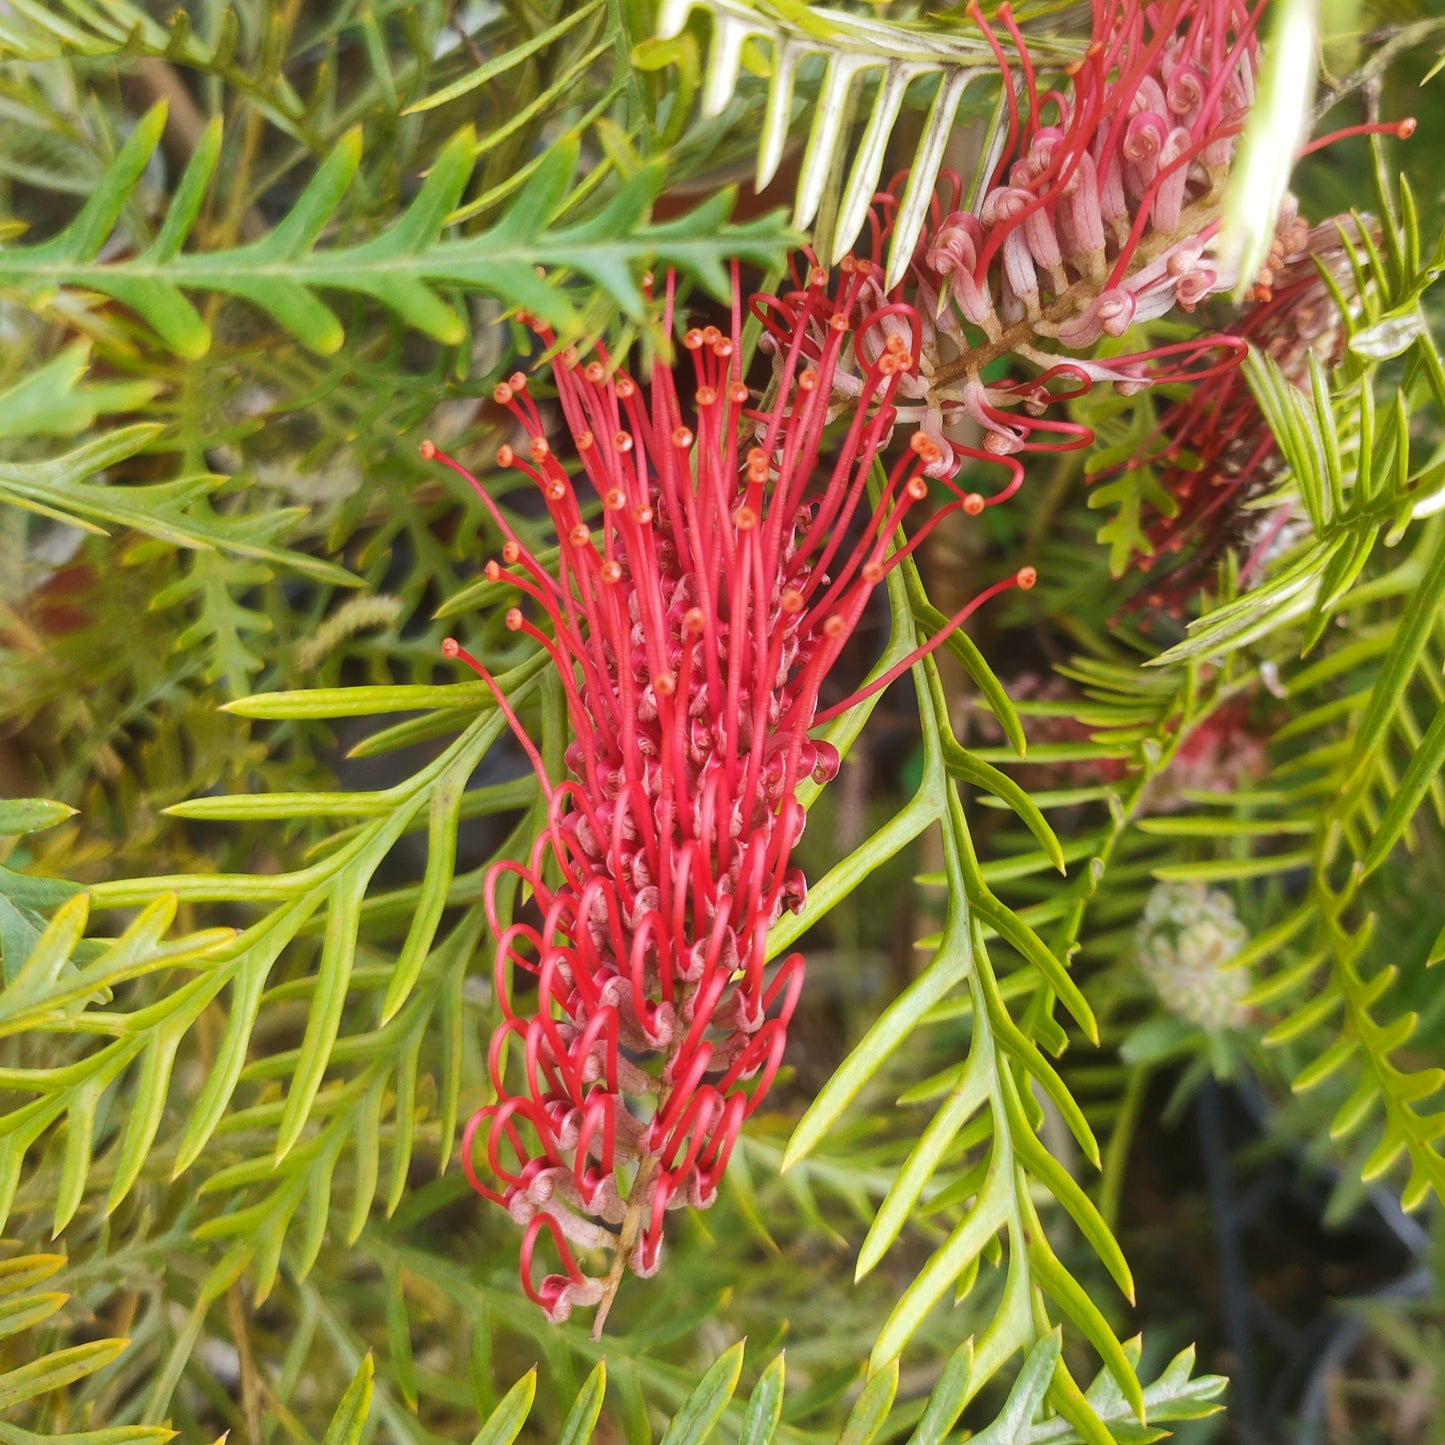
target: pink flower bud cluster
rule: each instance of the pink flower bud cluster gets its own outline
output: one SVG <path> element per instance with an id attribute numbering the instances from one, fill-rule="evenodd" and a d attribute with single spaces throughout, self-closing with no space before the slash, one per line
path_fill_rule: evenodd
<path id="1" fill-rule="evenodd" d="M 899 522 L 928 492 L 920 473 L 935 451 L 921 434 L 868 498 L 868 475 L 892 428 L 899 381 L 916 369 L 918 323 L 908 308 L 866 309 L 865 272 L 850 269 L 833 295 L 825 271 L 812 272 L 800 304 L 806 323 L 785 351 L 771 405 L 757 411 L 740 367 L 741 301 L 735 298 L 730 336 L 710 326 L 682 338 L 690 399 L 660 362 L 644 386 L 599 348 L 590 361 L 562 348 L 550 369 L 577 466 L 558 459 L 522 373 L 496 389 L 526 438 L 497 459 L 524 472 L 541 492 L 561 546 L 554 566 L 531 554 L 480 485 L 466 473 L 506 541 L 486 575 L 522 594 L 506 622 L 549 652 L 565 693 L 571 728 L 566 780 L 551 781 L 525 737 L 546 798 L 546 823 L 526 862 L 501 862 L 488 872 L 484 900 L 495 939 L 494 987 L 504 1015 L 488 1057 L 495 1099 L 470 1119 L 462 1153 L 468 1179 L 523 1226 L 523 1287 L 553 1320 L 597 1304 L 597 1331 L 625 1269 L 646 1277 L 658 1268 L 667 1211 L 711 1204 L 743 1120 L 759 1106 L 778 1068 L 803 975 L 799 954 L 769 967 L 766 936 L 784 910 L 803 907 L 805 881 L 789 857 L 805 826 L 799 784 L 828 781 L 840 765 L 836 749 L 807 735 L 820 720 L 819 690 L 883 577 L 919 540 L 897 546 Z M 842 437 L 823 435 L 843 354 L 868 355 Z M 509 873 L 521 881 L 522 913 L 505 917 L 497 892 Z M 532 1264 L 545 1235 L 561 1266 L 536 1283 Z M 611 1254 L 605 1273 L 588 1274 L 578 1256 Z M 453 641 L 446 650 L 490 676 Z M 802 344 L 815 327 L 824 339 L 813 352 Z"/>
<path id="2" fill-rule="evenodd" d="M 974 0 L 967 12 L 992 44 L 1005 77 L 1009 114 L 1006 144 L 975 215 L 959 210 L 948 216 L 929 241 L 927 259 L 961 317 L 995 342 L 1017 325 L 1074 353 L 1179 306 L 1190 312 L 1205 296 L 1235 284 L 1207 254 L 1237 135 L 1253 99 L 1258 52 L 1255 30 L 1264 7 L 1260 0 L 1095 0 L 1090 42 L 1083 58 L 1069 67 L 1067 88 L 1039 95 L 1033 62 L 1006 4 L 996 14 L 1017 53 L 1018 77 Z M 1105 366 L 1110 379 L 1133 380 L 1135 372 Z"/>

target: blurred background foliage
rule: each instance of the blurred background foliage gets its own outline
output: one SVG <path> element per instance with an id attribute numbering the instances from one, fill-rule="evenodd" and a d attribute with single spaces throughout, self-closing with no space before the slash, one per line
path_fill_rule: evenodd
<path id="1" fill-rule="evenodd" d="M 1092 1440 L 1145 1441 L 1120 1382 L 1141 1381 L 1151 1420 L 1188 1441 L 1429 1442 L 1441 1416 L 1440 1088 L 1445 1006 L 1428 965 L 1445 953 L 1445 683 L 1445 484 L 1440 151 L 1445 24 L 1412 0 L 1326 14 L 1329 123 L 1415 114 L 1409 146 L 1345 142 L 1310 159 L 1295 187 L 1312 222 L 1355 208 L 1378 217 L 1342 362 L 1305 394 L 1258 367 L 1251 382 L 1285 456 L 1277 490 L 1311 520 L 1246 582 L 1225 549 L 1161 607 L 1140 554 L 1160 482 L 1140 471 L 1089 485 L 1076 456 L 1036 468 L 1019 503 L 934 538 L 863 636 L 856 671 L 1022 559 L 1039 567 L 1039 587 L 979 616 L 963 642 L 836 726 L 855 743 L 799 849 L 813 899 L 776 945 L 802 937 L 810 974 L 779 1088 L 744 1136 L 716 1209 L 679 1215 L 659 1277 L 625 1288 L 601 1346 L 577 1322 L 551 1327 L 519 1293 L 513 1226 L 474 1198 L 454 1164 L 459 1123 L 485 1099 L 484 1043 L 495 1020 L 479 882 L 488 860 L 524 847 L 537 820 L 535 784 L 484 691 L 440 658 L 449 630 L 501 672 L 549 758 L 565 745 L 560 701 L 479 576 L 499 539 L 450 474 L 417 458 L 425 435 L 477 466 L 519 533 L 547 541 L 515 474 L 484 472 L 509 424 L 490 389 L 537 353 L 519 304 L 582 337 L 658 345 L 638 277 L 670 265 L 697 313 L 717 305 L 728 257 L 761 279 L 805 232 L 841 254 L 875 184 L 945 139 L 962 165 L 996 114 L 959 6 L 573 0 L 194 0 L 4 0 L 0 5 L 0 797 L 0 830 L 0 1439 L 331 1441 L 575 1440 L 1077 1440 L 1051 1409 L 1061 1362 L 1089 1393 Z M 1140 921 L 1162 882 L 1217 889 L 1242 932 L 1225 1028 L 1182 1014 L 1143 966 Z M 1040 2 L 1017 12 L 1059 64 L 1079 51 L 1080 7 Z M 1090 417 L 1106 444 L 1165 404 L 1149 397 Z M 981 1232 L 981 1164 L 1009 1152 L 994 1228 Z M 1138 1303 L 1110 1282 L 1128 1258 Z"/>

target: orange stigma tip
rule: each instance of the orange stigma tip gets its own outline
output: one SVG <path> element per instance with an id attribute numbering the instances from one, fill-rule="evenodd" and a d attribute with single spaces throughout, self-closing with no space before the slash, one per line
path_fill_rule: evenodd
<path id="1" fill-rule="evenodd" d="M 500 405 L 507 405 L 513 401 L 514 395 L 513 388 L 506 383 L 500 383 L 493 390 L 493 400 Z"/>
<path id="2" fill-rule="evenodd" d="M 962 505 L 965 513 L 971 516 L 977 516 L 984 510 L 985 501 L 982 495 L 977 493 L 969 493 L 964 497 Z"/>
<path id="3" fill-rule="evenodd" d="M 836 639 L 842 636 L 846 630 L 846 624 L 843 618 L 837 614 L 833 614 L 824 620 L 822 627 L 823 633 L 830 638 Z"/>
<path id="4" fill-rule="evenodd" d="M 682 448 L 687 448 L 691 446 L 694 440 L 694 435 L 691 430 L 684 426 L 679 426 L 672 432 L 672 440 L 675 445 Z"/>
<path id="5" fill-rule="evenodd" d="M 584 370 L 584 379 L 594 385 L 600 384 L 605 380 L 606 372 L 601 363 L 594 361 L 587 364 Z"/>
<path id="6" fill-rule="evenodd" d="M 911 500 L 920 501 L 926 497 L 928 492 L 928 486 L 922 477 L 914 476 L 906 485 L 905 491 Z"/>
<path id="7" fill-rule="evenodd" d="M 591 536 L 590 529 L 584 524 L 579 524 L 570 530 L 569 539 L 573 546 L 580 548 L 589 544 Z"/>
<path id="8" fill-rule="evenodd" d="M 686 349 L 695 351 L 701 348 L 703 344 L 703 334 L 701 330 L 694 328 L 686 332 L 683 339 L 683 343 Z"/>
<path id="9" fill-rule="evenodd" d="M 450 659 L 454 659 L 460 655 L 461 647 L 459 643 L 455 638 L 448 637 L 443 640 L 441 646 L 441 650 L 444 656 Z"/>
<path id="10" fill-rule="evenodd" d="M 826 286 L 828 279 L 828 272 L 820 266 L 815 266 L 809 269 L 808 278 L 809 286 L 820 287 Z"/>
<path id="11" fill-rule="evenodd" d="M 854 274 L 857 264 L 854 258 L 850 255 L 846 255 L 839 261 L 839 268 L 842 273 L 846 275 Z"/>
<path id="12" fill-rule="evenodd" d="M 751 466 L 766 463 L 768 458 L 765 450 L 758 446 L 753 446 L 747 450 L 745 457 L 746 462 Z"/>
<path id="13" fill-rule="evenodd" d="M 795 589 L 789 588 L 782 592 L 779 599 L 779 605 L 784 613 L 795 615 L 803 610 L 805 604 L 802 594 Z"/>
<path id="14" fill-rule="evenodd" d="M 539 464 L 545 460 L 551 452 L 549 444 L 544 437 L 533 437 L 529 443 L 528 451 L 533 461 Z"/>
<path id="15" fill-rule="evenodd" d="M 744 506 L 738 508 L 733 515 L 734 524 L 739 531 L 749 531 L 757 525 L 758 518 L 756 513 L 751 508 Z"/>
<path id="16" fill-rule="evenodd" d="M 671 674 L 660 674 L 652 679 L 653 690 L 656 695 L 662 697 L 669 697 L 673 695 L 676 689 L 676 680 Z"/>
<path id="17" fill-rule="evenodd" d="M 493 559 L 488 561 L 485 565 L 484 570 L 484 577 L 490 582 L 494 583 L 500 580 L 502 573 L 502 569 L 499 563 Z"/>
<path id="18" fill-rule="evenodd" d="M 559 354 L 559 359 L 563 365 L 571 368 L 576 366 L 579 354 L 575 345 L 568 344 Z"/>
<path id="19" fill-rule="evenodd" d="M 508 384 L 512 387 L 514 391 L 526 391 L 528 382 L 527 377 L 519 371 L 512 374 L 508 379 Z"/>
<path id="20" fill-rule="evenodd" d="M 633 449 L 633 437 L 625 431 L 619 431 L 613 436 L 613 449 L 619 453 L 627 453 Z"/>
<path id="21" fill-rule="evenodd" d="M 498 450 L 496 456 L 497 465 L 502 468 L 508 468 L 512 466 L 515 460 L 515 453 L 510 445 L 504 444 Z"/>
<path id="22" fill-rule="evenodd" d="M 502 553 L 503 561 L 508 565 L 514 565 L 520 560 L 521 554 L 520 544 L 513 540 L 509 540 L 503 544 Z"/>
<path id="23" fill-rule="evenodd" d="M 863 580 L 871 586 L 877 585 L 884 578 L 885 570 L 881 563 L 871 560 L 863 565 L 861 572 Z"/>
<path id="24" fill-rule="evenodd" d="M 686 612 L 683 619 L 683 627 L 685 631 L 694 634 L 699 634 L 704 631 L 706 623 L 705 615 L 701 609 L 694 607 Z"/>
<path id="25" fill-rule="evenodd" d="M 908 444 L 911 451 L 920 456 L 930 444 L 929 437 L 922 431 L 916 431 L 910 436 Z"/>
<path id="26" fill-rule="evenodd" d="M 619 399 L 626 400 L 634 396 L 637 389 L 635 384 L 628 376 L 620 375 L 616 383 L 616 393 Z"/>
<path id="27" fill-rule="evenodd" d="M 702 330 L 702 338 L 704 343 L 709 346 L 714 346 L 722 339 L 721 332 L 714 326 L 709 325 Z"/>
<path id="28" fill-rule="evenodd" d="M 604 508 L 610 511 L 620 511 L 626 506 L 626 498 L 624 492 L 619 488 L 611 488 L 604 494 L 603 501 Z"/>
<path id="29" fill-rule="evenodd" d="M 429 439 L 425 439 L 420 444 L 418 449 L 421 457 L 426 460 L 433 460 L 437 455 L 437 449 L 433 441 Z"/>
<path id="30" fill-rule="evenodd" d="M 648 525 L 652 522 L 654 515 L 653 509 L 647 505 L 638 507 L 634 510 L 633 515 L 634 521 L 639 525 Z"/>
<path id="31" fill-rule="evenodd" d="M 600 569 L 601 578 L 606 583 L 613 584 L 619 581 L 622 575 L 622 566 L 614 560 L 609 559 L 603 563 Z"/>
<path id="32" fill-rule="evenodd" d="M 846 315 L 841 312 L 837 312 L 830 318 L 829 325 L 835 331 L 840 333 L 850 329 L 849 323 Z"/>
<path id="33" fill-rule="evenodd" d="M 579 451 L 586 451 L 591 449 L 595 443 L 595 438 L 593 433 L 589 430 L 583 430 L 575 439 L 576 445 Z"/>
<path id="34" fill-rule="evenodd" d="M 510 608 L 505 615 L 505 626 L 510 631 L 518 631 L 522 628 L 524 619 L 521 610 L 517 608 Z"/>
<path id="35" fill-rule="evenodd" d="M 695 394 L 696 403 L 702 407 L 712 406 L 717 401 L 717 393 L 713 388 L 705 386 L 699 388 Z"/>
<path id="36" fill-rule="evenodd" d="M 733 342 L 728 338 L 723 336 L 712 348 L 714 356 L 720 359 L 729 359 L 733 353 Z"/>
<path id="37" fill-rule="evenodd" d="M 1417 120 L 1413 117 L 1408 117 L 1401 120 L 1394 129 L 1397 137 L 1403 140 L 1412 137 L 1417 127 Z"/>
<path id="38" fill-rule="evenodd" d="M 816 372 L 810 369 L 802 372 L 798 379 L 799 389 L 804 392 L 811 392 L 815 390 L 818 384 L 818 377 Z"/>
<path id="39" fill-rule="evenodd" d="M 1020 569 L 1016 577 L 1017 585 L 1024 590 L 1029 590 L 1034 586 L 1037 580 L 1037 570 L 1031 566 Z"/>
<path id="40" fill-rule="evenodd" d="M 561 480 L 553 478 L 544 486 L 544 494 L 549 501 L 560 501 L 566 496 L 566 486 Z"/>
<path id="41" fill-rule="evenodd" d="M 740 405 L 748 401 L 750 395 L 748 387 L 740 382 L 732 385 L 729 390 L 729 397 L 733 403 Z"/>
<path id="42" fill-rule="evenodd" d="M 885 349 L 889 352 L 896 354 L 903 353 L 907 348 L 902 336 L 896 333 L 889 335 L 885 344 Z"/>

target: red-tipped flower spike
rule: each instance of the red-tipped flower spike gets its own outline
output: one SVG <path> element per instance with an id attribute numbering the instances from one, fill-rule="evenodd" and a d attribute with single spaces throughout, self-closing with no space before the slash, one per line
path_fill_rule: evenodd
<path id="1" fill-rule="evenodd" d="M 524 448 L 504 447 L 498 461 L 527 473 L 543 496 L 561 545 L 555 571 L 533 557 L 483 490 L 455 461 L 424 448 L 473 483 L 505 539 L 502 572 L 522 594 L 506 625 L 535 639 L 555 661 L 572 721 L 567 780 L 548 780 L 529 742 L 549 811 L 526 866 L 506 861 L 489 870 L 484 899 L 496 940 L 495 989 L 505 1015 L 488 1055 L 496 1099 L 467 1124 L 462 1159 L 468 1179 L 524 1227 L 523 1284 L 552 1319 L 595 1303 L 600 1326 L 625 1268 L 646 1276 L 658 1267 L 667 1210 L 710 1205 L 744 1118 L 758 1107 L 778 1067 L 803 974 L 800 955 L 766 966 L 766 934 L 785 908 L 802 907 L 805 881 L 788 860 L 805 822 L 797 785 L 832 778 L 840 760 L 831 745 L 810 738 L 821 686 L 880 581 L 911 545 L 896 549 L 898 523 L 928 492 L 920 474 L 936 455 L 920 435 L 869 502 L 868 473 L 894 422 L 894 395 L 917 359 L 918 319 L 901 306 L 863 315 L 861 276 L 847 273 L 835 294 L 816 272 L 800 305 L 823 339 L 810 350 L 802 327 L 784 349 L 773 403 L 755 411 L 739 365 L 741 304 L 735 300 L 730 336 L 710 327 L 684 336 L 688 405 L 661 364 L 645 387 L 600 350 L 585 364 L 565 350 L 551 364 L 559 402 L 600 515 L 554 453 L 520 373 L 495 390 L 527 436 Z M 823 432 L 844 351 L 869 357 L 833 461 L 823 460 Z M 532 921 L 505 921 L 497 887 L 512 872 L 532 898 Z M 534 1284 L 535 1253 L 545 1240 L 561 1266 Z M 612 1251 L 605 1276 L 586 1274 L 578 1254 Z M 491 679 L 454 641 L 445 649 Z"/>

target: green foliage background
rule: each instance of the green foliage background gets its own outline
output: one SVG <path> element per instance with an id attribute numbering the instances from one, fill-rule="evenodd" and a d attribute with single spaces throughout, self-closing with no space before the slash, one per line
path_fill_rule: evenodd
<path id="1" fill-rule="evenodd" d="M 1445 369 L 1440 358 L 1441 186 L 1405 152 L 1352 142 L 1315 161 L 1299 187 L 1314 220 L 1357 204 L 1380 217 L 1379 240 L 1357 246 L 1347 359 L 1303 394 L 1258 360 L 1249 374 L 1309 534 L 1244 591 L 1229 564 L 1184 626 L 1123 611 L 1150 475 L 1088 491 L 1072 461 L 1028 479 L 1029 501 L 890 575 L 886 666 L 978 584 L 1031 560 L 1042 580 L 901 683 L 832 725 L 849 762 L 808 837 L 809 907 L 774 930 L 779 952 L 808 931 L 811 999 L 791 1077 L 743 1138 L 717 1208 L 676 1222 L 662 1274 L 625 1290 L 604 1343 L 544 1322 L 515 1284 L 515 1231 L 471 1194 L 455 1165 L 459 1123 L 485 1099 L 484 1043 L 494 1022 L 479 881 L 490 859 L 526 849 L 538 803 L 484 686 L 455 680 L 439 642 L 453 628 L 495 668 L 554 763 L 566 744 L 560 692 L 508 632 L 478 569 L 498 541 L 451 477 L 416 457 L 426 434 L 480 466 L 504 434 L 489 391 L 527 349 L 518 305 L 579 336 L 654 344 L 639 274 L 672 266 L 698 305 L 725 290 L 728 258 L 766 274 L 806 230 L 831 255 L 847 251 L 878 178 L 912 162 L 920 202 L 959 127 L 987 138 L 998 102 L 957 8 L 612 0 L 233 1 L 14 0 L 0 9 L 0 795 L 0 1001 L 0 1441 L 351 1440 L 920 1441 L 1044 1442 L 1222 1438 L 1219 1377 L 1197 1374 L 1172 1321 L 1134 1318 L 1125 1227 L 1128 1168 L 1154 1080 L 1184 1096 L 1212 1071 L 1252 1077 L 1270 1103 L 1272 1139 L 1336 1170 L 1340 1218 L 1380 1179 L 1415 1210 L 1441 1195 L 1445 1016 L 1427 967 L 1445 955 L 1445 621 Z M 1155 880 L 1226 886 L 1251 930 L 1254 1023 L 1222 1043 L 1165 1016 L 1133 964 L 1133 925 Z M 1412 89 L 1441 51 L 1445 25 L 1407 2 L 1344 18 L 1325 60 L 1344 124 L 1363 100 L 1421 116 L 1420 153 L 1445 138 L 1437 92 Z M 1268 773 L 1241 789 L 1159 798 L 1190 735 L 1242 702 L 1268 733 Z M 1046 56 L 1077 53 L 1076 16 L 1046 2 L 1018 8 Z M 1055 664 L 1067 701 L 1018 698 L 1016 656 Z M 484 478 L 520 531 L 547 543 L 506 474 Z M 1097 419 L 1105 443 L 1143 422 L 1127 410 Z M 905 738 L 896 778 L 869 737 Z"/>

